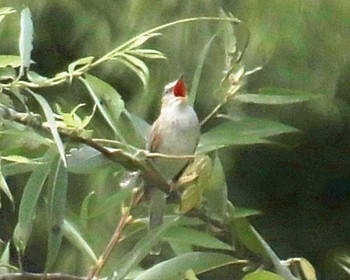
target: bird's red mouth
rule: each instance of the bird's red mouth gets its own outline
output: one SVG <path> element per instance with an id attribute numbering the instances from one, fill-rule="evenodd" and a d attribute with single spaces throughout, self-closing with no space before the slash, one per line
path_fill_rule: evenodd
<path id="1" fill-rule="evenodd" d="M 173 88 L 173 92 L 174 96 L 179 97 L 186 97 L 187 93 L 186 85 L 185 84 L 181 76 L 178 81 L 176 83 Z"/>

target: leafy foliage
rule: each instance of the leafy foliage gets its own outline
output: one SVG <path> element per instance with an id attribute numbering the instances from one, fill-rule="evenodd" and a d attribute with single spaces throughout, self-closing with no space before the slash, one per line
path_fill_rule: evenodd
<path id="1" fill-rule="evenodd" d="M 245 49 L 237 45 L 236 30 L 245 25 L 229 13 L 222 12 L 220 17 L 199 17 L 176 20 L 141 33 L 103 55 L 85 56 L 67 64 L 66 71 L 56 72 L 48 77 L 28 70 L 32 63 L 33 35 L 33 23 L 29 9 L 25 8 L 21 13 L 21 25 L 19 45 L 20 55 L 0 55 L 1 105 L 0 109 L 1 123 L 0 145 L 1 151 L 0 190 L 7 198 L 1 197 L 3 209 L 15 207 L 16 218 L 14 228 L 5 233 L 12 238 L 0 248 L 0 274 L 13 271 L 17 263 L 10 263 L 10 244 L 14 245 L 20 258 L 30 256 L 30 245 L 37 231 L 45 232 L 40 238 L 41 246 L 47 238 L 47 259 L 40 267 L 47 272 L 81 273 L 88 276 L 115 275 L 116 279 L 196 279 L 196 274 L 217 272 L 220 266 L 244 274 L 243 279 L 316 279 L 314 268 L 306 259 L 299 259 L 297 273 L 293 267 L 294 261 L 282 261 L 250 223 L 248 217 L 262 213 L 255 210 L 233 206 L 228 197 L 228 185 L 220 152 L 228 148 L 237 151 L 263 145 L 282 149 L 288 146 L 283 137 L 301 133 L 299 129 L 280 121 L 252 116 L 243 112 L 238 117 L 230 112 L 233 106 L 270 106 L 277 110 L 284 106 L 293 106 L 324 99 L 324 95 L 276 88 L 266 88 L 257 93 L 247 93 L 242 90 L 252 72 L 245 69 L 242 60 Z M 180 203 L 168 204 L 165 224 L 154 232 L 147 232 L 146 223 L 147 201 L 140 191 L 144 181 L 158 182 L 160 187 L 169 187 L 149 161 L 151 155 L 142 149 L 149 132 L 149 124 L 137 115 L 137 108 L 147 109 L 147 104 L 142 101 L 130 106 L 136 110 L 127 110 L 129 97 L 121 94 L 122 90 L 109 81 L 102 79 L 96 69 L 112 64 L 116 71 L 126 68 L 141 81 L 143 94 L 150 98 L 151 72 L 153 60 L 166 60 L 168 55 L 152 46 L 152 42 L 162 39 L 162 33 L 171 27 L 181 28 L 185 25 L 198 25 L 210 31 L 200 51 L 193 77 L 190 98 L 191 104 L 201 104 L 201 80 L 206 74 L 206 63 L 212 51 L 219 50 L 225 57 L 213 67 L 219 68 L 215 86 L 216 106 L 211 104 L 202 121 L 202 134 L 194 160 L 179 180 Z M 160 240 L 164 242 L 165 251 L 155 264 L 150 264 L 149 250 Z M 0 11 L 0 22 L 16 10 L 3 7 Z M 84 103 L 72 97 L 76 92 L 83 92 Z M 11 177 L 18 179 L 23 188 L 15 189 Z M 70 94 L 68 98 L 58 97 L 62 88 Z M 215 22 L 215 29 L 207 28 L 208 22 Z M 69 261 L 73 256 L 80 261 Z M 347 262 L 340 264 L 346 269 Z M 12 203 L 9 207 L 5 199 Z"/>

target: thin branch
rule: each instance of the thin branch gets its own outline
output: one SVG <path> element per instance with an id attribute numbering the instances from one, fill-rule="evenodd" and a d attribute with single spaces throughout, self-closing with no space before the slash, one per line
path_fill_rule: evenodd
<path id="1" fill-rule="evenodd" d="M 132 217 L 129 212 L 141 201 L 143 197 L 143 193 L 136 189 L 133 193 L 130 203 L 128 207 L 123 208 L 122 215 L 115 231 L 110 240 L 103 253 L 100 257 L 97 264 L 92 269 L 89 273 L 87 279 L 90 280 L 95 279 L 99 275 L 110 255 L 112 251 L 122 240 L 122 232 L 126 225 L 132 221 Z"/>

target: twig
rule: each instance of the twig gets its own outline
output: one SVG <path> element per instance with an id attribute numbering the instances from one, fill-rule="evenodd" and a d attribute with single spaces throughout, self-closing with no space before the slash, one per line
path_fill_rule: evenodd
<path id="1" fill-rule="evenodd" d="M 131 209 L 138 204 L 141 200 L 143 196 L 143 192 L 137 190 L 133 192 L 130 204 L 129 206 L 124 208 L 122 212 L 122 215 L 119 222 L 117 227 L 113 235 L 105 249 L 103 253 L 100 257 L 95 267 L 93 267 L 88 276 L 87 279 L 90 280 L 97 278 L 104 266 L 110 255 L 112 251 L 115 247 L 122 239 L 122 232 L 126 225 L 132 221 L 132 217 L 130 214 Z"/>

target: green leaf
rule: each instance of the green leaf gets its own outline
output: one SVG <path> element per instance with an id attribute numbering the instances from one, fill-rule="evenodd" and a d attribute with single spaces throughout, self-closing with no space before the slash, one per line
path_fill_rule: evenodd
<path id="1" fill-rule="evenodd" d="M 264 88 L 257 94 L 240 94 L 236 95 L 234 100 L 239 101 L 243 103 L 259 104 L 276 105 L 283 105 L 304 102 L 325 97 L 325 95 L 305 92 L 286 89 L 278 88 Z"/>
<path id="2" fill-rule="evenodd" d="M 120 280 L 124 279 L 126 275 L 141 262 L 141 260 L 149 254 L 151 249 L 169 229 L 177 224 L 178 220 L 177 218 L 173 219 L 174 220 L 164 222 L 163 225 L 153 230 L 148 232 L 140 241 L 138 241 L 131 251 L 124 256 L 124 257 L 118 264 L 119 269 L 117 271 L 116 275 L 116 280 Z M 155 279 L 167 279 L 165 278 L 152 278 Z"/>
<path id="3" fill-rule="evenodd" d="M 180 241 L 175 240 L 177 241 L 168 241 L 169 244 L 176 255 L 182 255 L 186 253 L 193 252 L 192 245 L 186 242 Z"/>
<path id="4" fill-rule="evenodd" d="M 36 169 L 37 165 L 38 165 L 37 163 L 33 164 L 23 163 L 10 163 L 12 164 L 7 164 L 2 167 L 2 171 L 4 176 L 10 176 L 27 173 L 27 172 L 31 172 Z"/>
<path id="5" fill-rule="evenodd" d="M 124 102 L 117 91 L 111 86 L 109 84 L 98 78 L 89 74 L 86 74 L 86 79 L 80 79 L 84 84 L 88 90 L 96 105 L 98 110 L 101 114 L 107 123 L 119 139 L 124 139 L 120 133 L 117 128 L 117 125 L 119 118 L 125 107 Z"/>
<path id="6" fill-rule="evenodd" d="M 251 216 L 261 215 L 262 213 L 261 211 L 254 209 L 239 207 L 237 207 L 233 206 L 229 201 L 228 203 L 229 207 L 228 208 L 229 219 L 234 219 L 245 218 Z"/>
<path id="7" fill-rule="evenodd" d="M 34 165 L 41 164 L 41 162 L 35 161 L 25 157 L 18 155 L 11 155 L 7 156 L 3 156 L 1 157 L 2 159 L 7 161 L 19 163 L 26 164 L 30 164 Z"/>
<path id="8" fill-rule="evenodd" d="M 33 48 L 33 37 L 34 31 L 33 24 L 30 11 L 29 8 L 26 8 L 21 11 L 21 28 L 19 42 L 19 47 L 21 59 L 21 65 L 20 76 L 22 76 L 24 69 L 29 67 L 31 63 L 31 52 Z"/>
<path id="9" fill-rule="evenodd" d="M 249 250 L 258 255 L 265 258 L 269 258 L 268 257 L 264 248 L 259 241 L 254 233 L 253 234 L 252 228 L 247 218 L 239 218 L 238 219 L 234 219 L 232 222 L 233 227 L 232 228 L 232 233 L 233 235 L 238 237 L 239 241 Z"/>
<path id="10" fill-rule="evenodd" d="M 4 192 L 11 202 L 12 206 L 14 206 L 14 200 L 11 192 L 8 186 L 4 176 L 3 175 L 1 165 L 0 167 L 0 189 Z M 1 208 L 1 200 L 0 202 L 0 210 Z"/>
<path id="11" fill-rule="evenodd" d="M 89 213 L 89 218 L 95 217 L 105 213 L 112 210 L 112 209 L 121 205 L 129 197 L 131 192 L 133 188 L 122 188 L 124 189 L 119 189 L 115 194 L 110 196 L 111 197 L 101 199 L 96 205 L 96 208 Z"/>
<path id="12" fill-rule="evenodd" d="M 42 97 L 42 96 L 31 91 L 30 92 L 36 100 L 40 105 L 43 110 L 48 123 L 49 127 L 58 150 L 65 167 L 67 166 L 65 155 L 65 152 L 63 144 L 58 132 L 56 123 L 53 112 L 50 106 L 46 100 L 46 99 Z"/>
<path id="13" fill-rule="evenodd" d="M 91 262 L 95 265 L 97 264 L 98 260 L 95 254 L 90 246 L 79 232 L 73 225 L 72 223 L 64 219 L 63 228 L 62 228 L 64 236 L 68 239 L 70 243 L 80 251 L 83 256 L 88 256 Z"/>
<path id="14" fill-rule="evenodd" d="M 0 55 L 0 68 L 4 68 L 9 66 L 15 68 L 20 67 L 21 65 L 21 57 L 16 55 Z"/>
<path id="15" fill-rule="evenodd" d="M 15 13 L 16 11 L 11 7 L 2 7 L 4 8 L 0 8 L 0 22 L 9 14 Z"/>
<path id="16" fill-rule="evenodd" d="M 225 250 L 233 250 L 232 246 L 212 236 L 208 233 L 197 231 L 189 228 L 183 227 L 173 227 L 167 231 L 163 237 L 163 240 L 170 242 L 174 241 L 178 241 L 190 244 L 196 246 L 207 248 Z"/>
<path id="17" fill-rule="evenodd" d="M 249 118 L 245 118 L 239 121 L 232 121 L 224 123 L 205 133 L 201 137 L 197 150 L 198 153 L 203 153 L 227 147 L 265 143 L 274 143 L 266 139 L 266 138 L 287 133 L 294 133 L 300 131 L 297 129 L 272 120 Z"/>
<path id="18" fill-rule="evenodd" d="M 73 73 L 77 66 L 87 65 L 91 64 L 94 58 L 93 56 L 89 56 L 87 57 L 81 58 L 73 62 L 68 65 L 68 72 L 70 75 L 70 82 L 72 82 L 73 78 Z"/>
<path id="19" fill-rule="evenodd" d="M 46 77 L 41 75 L 36 72 L 32 71 L 28 71 L 27 76 L 28 80 L 39 85 L 45 85 L 49 84 L 49 79 Z"/>
<path id="20" fill-rule="evenodd" d="M 62 240 L 63 234 L 62 229 L 65 216 L 66 204 L 66 199 L 68 184 L 68 176 L 66 168 L 62 164 L 61 158 L 57 157 L 53 171 L 50 177 L 49 186 L 51 188 L 50 192 L 49 207 L 49 214 L 48 227 L 49 231 L 48 240 L 48 250 L 45 268 L 46 268 L 46 271 L 50 269 L 54 263 L 58 255 Z"/>
<path id="21" fill-rule="evenodd" d="M 199 82 L 203 68 L 206 59 L 208 55 L 209 50 L 213 42 L 217 35 L 215 33 L 205 45 L 203 49 L 200 54 L 199 60 L 196 65 L 196 69 L 193 77 L 191 86 L 191 90 L 189 94 L 189 104 L 193 105 L 195 101 Z"/>
<path id="22" fill-rule="evenodd" d="M 181 280 L 186 279 L 186 272 L 192 269 L 196 275 L 208 271 L 213 270 L 220 267 L 228 265 L 246 263 L 231 256 L 223 254 L 206 252 L 193 252 L 187 254 L 181 255 L 166 261 L 160 263 L 155 265 L 149 269 L 141 273 L 135 280 L 152 280 L 156 279 L 177 280 Z"/>
<path id="23" fill-rule="evenodd" d="M 245 276 L 242 280 L 285 280 L 284 278 L 274 273 L 267 271 L 258 271 L 256 272 L 250 273 L 246 275 Z"/>
<path id="24" fill-rule="evenodd" d="M 82 225 L 85 230 L 87 230 L 89 215 L 89 208 L 91 201 L 92 198 L 95 194 L 95 192 L 93 191 L 86 196 L 82 204 L 80 212 L 80 224 Z"/>
<path id="25" fill-rule="evenodd" d="M 56 152 L 50 149 L 44 154 L 42 161 L 47 164 L 38 165 L 36 169 L 32 173 L 24 189 L 21 200 L 19 208 L 19 215 L 18 222 L 15 229 L 13 238 L 15 246 L 19 252 L 24 252 L 32 230 L 33 222 L 34 222 L 37 203 L 43 186 L 46 180 L 51 168 L 51 164 Z"/>
<path id="26" fill-rule="evenodd" d="M 148 83 L 149 75 L 149 70 L 147 66 L 143 61 L 136 57 L 131 55 L 126 54 L 122 54 L 122 55 L 117 57 L 116 59 L 120 62 L 122 63 L 135 73 L 139 78 L 145 87 Z"/>
<path id="27" fill-rule="evenodd" d="M 131 55 L 133 56 L 137 56 L 152 59 L 167 59 L 167 57 L 161 52 L 157 50 L 151 49 L 134 49 L 126 52 L 126 53 Z"/>
<path id="28" fill-rule="evenodd" d="M 11 79 L 9 80 L 15 80 L 16 76 L 16 70 L 14 68 L 10 67 L 3 67 L 5 68 L 0 68 L 0 81 Z M 0 62 L 1 64 L 1 60 Z"/>
<path id="29" fill-rule="evenodd" d="M 185 190 L 181 196 L 181 200 L 180 207 L 179 211 L 182 213 L 186 213 L 193 209 L 194 208 L 199 208 L 200 205 L 202 201 L 202 190 L 200 185 L 198 184 L 193 184 L 188 187 Z"/>
<path id="30" fill-rule="evenodd" d="M 0 277 L 2 273 L 3 274 L 4 274 L 9 272 L 7 267 L 4 266 L 10 264 L 10 242 L 8 242 L 5 247 L 0 253 Z M 3 246 L 0 246 L 1 250 L 2 249 L 1 247 Z"/>
<path id="31" fill-rule="evenodd" d="M 67 167 L 69 172 L 79 174 L 89 174 L 98 168 L 110 165 L 111 161 L 107 159 L 104 155 L 92 148 L 88 146 L 83 146 L 78 149 L 71 149 L 69 154 L 67 156 Z"/>
<path id="32" fill-rule="evenodd" d="M 228 201 L 227 194 L 227 188 L 226 181 L 223 168 L 220 160 L 218 155 L 216 153 L 213 166 L 210 177 L 207 182 L 207 183 L 203 192 L 203 197 L 205 201 L 204 204 L 204 208 L 208 216 L 213 219 L 223 222 L 227 219 L 227 199 Z"/>

